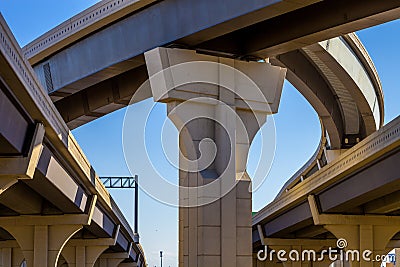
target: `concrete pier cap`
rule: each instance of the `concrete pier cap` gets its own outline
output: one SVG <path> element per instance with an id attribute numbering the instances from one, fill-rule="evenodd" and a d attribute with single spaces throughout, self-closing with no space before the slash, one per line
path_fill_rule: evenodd
<path id="1" fill-rule="evenodd" d="M 263 62 L 249 62 L 201 54 L 191 50 L 164 48 L 159 47 L 145 53 L 145 58 L 149 76 L 149 83 L 154 101 L 166 103 L 168 116 L 178 130 L 180 137 L 179 170 L 191 173 L 198 172 L 207 181 L 195 187 L 189 186 L 185 189 L 189 191 L 196 190 L 207 191 L 212 200 L 208 199 L 204 204 L 214 201 L 230 191 L 239 179 L 249 179 L 246 169 L 248 151 L 255 135 L 266 121 L 266 116 L 277 112 L 286 71 L 284 68 L 273 66 L 269 63 Z M 186 203 L 185 206 L 199 205 L 197 199 L 195 203 Z M 201 121 L 206 124 L 202 127 L 197 127 Z M 233 173 L 228 172 L 231 168 Z"/>
<path id="2" fill-rule="evenodd" d="M 230 103 L 222 96 L 220 99 L 228 104 L 239 104 L 239 108 L 250 109 L 271 114 L 277 112 L 283 84 L 286 72 L 284 68 L 273 66 L 269 63 L 261 62 L 249 62 L 232 59 L 199 54 L 192 50 L 163 48 L 159 47 L 145 53 L 145 57 L 151 85 L 154 101 L 163 102 L 169 102 L 173 100 L 187 101 L 196 96 L 203 94 L 210 98 L 219 99 L 219 88 L 223 88 L 235 94 L 236 103 Z M 202 82 L 201 88 L 197 85 Z"/>

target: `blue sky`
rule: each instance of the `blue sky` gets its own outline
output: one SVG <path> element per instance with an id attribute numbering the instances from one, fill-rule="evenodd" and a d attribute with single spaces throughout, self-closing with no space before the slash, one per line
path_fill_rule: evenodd
<path id="1" fill-rule="evenodd" d="M 253 210 L 259 210 L 275 197 L 283 183 L 300 167 L 304 164 L 313 153 L 318 145 L 320 134 L 319 120 L 315 112 L 300 94 L 289 83 L 285 83 L 279 111 L 274 117 L 276 132 L 276 154 L 271 170 L 263 185 L 253 196 Z M 16 37 L 21 46 L 26 44 L 40 35 L 67 19 L 98 1 L 90 0 L 36 0 L 1 0 L 0 5 L 0 10 Z M 122 109 L 77 129 L 73 133 L 99 175 L 104 176 L 131 175 L 125 163 L 122 145 L 122 126 L 126 109 Z M 400 36 L 400 21 L 399 20 L 357 32 L 363 42 L 375 64 L 381 79 L 385 96 L 385 123 L 400 115 L 400 92 L 398 79 L 400 74 L 400 54 L 399 50 Z M 164 250 L 164 266 L 177 266 L 177 209 L 160 203 L 141 191 L 140 198 L 140 218 L 139 223 L 141 238 L 150 266 L 159 266 L 159 251 Z M 147 140 L 159 140 L 162 124 L 166 117 L 166 107 L 159 103 L 152 114 L 153 123 L 148 133 Z M 133 221 L 132 202 L 132 192 L 128 190 L 112 190 L 112 194 L 124 212 L 129 221 Z M 171 180 L 177 180 L 177 172 L 161 157 L 157 153 L 157 148 L 150 146 L 150 153 L 154 153 L 159 165 Z M 257 155 L 260 137 L 254 142 L 249 159 L 249 170 L 254 169 L 254 159 Z M 132 172 L 139 174 L 140 179 L 149 179 L 147 170 L 139 162 Z M 172 140 L 176 140 L 176 133 L 170 133 Z M 152 104 L 150 100 L 140 105 Z M 170 145 L 176 145 L 175 141 Z"/>

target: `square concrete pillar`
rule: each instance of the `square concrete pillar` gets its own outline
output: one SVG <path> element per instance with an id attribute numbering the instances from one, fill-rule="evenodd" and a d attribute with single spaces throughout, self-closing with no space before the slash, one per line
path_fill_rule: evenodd
<path id="1" fill-rule="evenodd" d="M 144 54 L 145 56 L 154 101 L 167 103 L 168 116 L 178 129 L 180 150 L 179 167 L 179 266 L 184 267 L 218 266 L 235 267 L 252 267 L 251 218 L 252 214 L 251 203 L 251 181 L 246 171 L 247 155 L 254 136 L 266 120 L 267 115 L 277 112 L 286 70 L 268 63 L 246 62 L 206 55 L 201 55 L 189 50 L 161 48 L 157 48 Z"/>

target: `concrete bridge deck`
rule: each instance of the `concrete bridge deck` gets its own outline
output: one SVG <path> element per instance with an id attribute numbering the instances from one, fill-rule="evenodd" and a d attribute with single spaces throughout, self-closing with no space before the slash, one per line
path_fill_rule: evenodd
<path id="1" fill-rule="evenodd" d="M 304 95 L 320 116 L 323 129 L 319 149 L 306 165 L 290 179 L 275 201 L 254 217 L 253 235 L 255 248 L 269 238 L 279 239 L 324 237 L 327 241 L 340 232 L 333 222 L 340 224 L 337 214 L 329 217 L 326 213 L 352 213 L 343 220 L 353 222 L 352 227 L 344 223 L 348 232 L 354 232 L 352 246 L 361 246 L 354 239 L 371 241 L 370 235 L 382 235 L 373 229 L 385 219 L 364 215 L 365 210 L 389 212 L 378 203 L 388 203 L 382 191 L 396 194 L 397 184 L 392 174 L 393 162 L 398 162 L 398 141 L 390 142 L 393 136 L 397 137 L 397 129 L 382 137 L 376 137 L 386 130 L 373 133 L 383 125 L 383 94 L 378 76 L 372 62 L 358 38 L 350 32 L 399 18 L 400 2 L 396 0 L 379 1 L 363 0 L 318 1 L 272 0 L 250 1 L 233 0 L 225 1 L 170 0 L 156 1 L 107 0 L 102 1 L 67 21 L 26 46 L 23 50 L 29 62 L 23 58 L 7 27 L 3 26 L 1 68 L 4 114 L 8 119 L 2 131 L 0 140 L 5 166 L 26 166 L 22 171 L 5 168 L 3 191 L 0 202 L 7 217 L 0 224 L 9 234 L 27 231 L 33 238 L 21 241 L 16 237 L 29 266 L 40 266 L 62 256 L 72 266 L 90 255 L 86 248 L 93 246 L 91 238 L 102 239 L 108 252 L 103 261 L 112 263 L 111 253 L 129 255 L 122 260 L 139 265 L 144 265 L 144 254 L 133 242 L 133 234 L 76 143 L 69 130 L 128 105 L 130 98 L 153 71 L 173 64 L 169 60 L 158 62 L 153 55 L 171 55 L 179 63 L 185 58 L 225 62 L 244 66 L 265 60 L 259 68 L 275 80 L 274 71 L 285 72 L 275 65 L 287 68 L 287 79 Z M 191 242 L 186 237 L 181 240 L 180 264 L 187 266 L 211 262 L 230 267 L 235 260 L 248 262 L 246 243 L 230 241 L 247 240 L 247 235 L 236 238 L 237 233 L 250 227 L 250 222 L 223 220 L 251 212 L 244 204 L 252 196 L 238 188 L 237 205 L 225 198 L 215 202 L 226 208 L 218 209 L 219 223 L 210 227 L 198 224 L 198 213 L 206 216 L 202 207 L 195 208 L 196 216 L 181 209 L 180 232 L 191 236 Z M 50 227 L 35 215 L 44 214 L 64 230 L 64 241 L 54 247 Z M 221 232 L 219 255 L 203 255 L 207 249 L 205 236 L 216 230 Z M 234 144 L 243 149 L 236 155 L 238 164 L 228 167 L 233 177 L 246 172 L 243 162 L 248 144 Z M 359 173 L 368 172 L 368 179 L 374 179 L 375 168 L 384 168 L 388 179 L 368 182 L 361 181 Z M 38 243 L 35 234 L 47 232 L 48 244 L 38 250 L 32 250 L 32 244 Z M 192 130 L 192 135 L 199 138 L 219 135 L 204 123 L 206 131 Z M 29 225 L 12 217 L 30 215 L 41 227 Z M 32 206 L 11 206 L 8 201 L 17 195 Z M 71 219 L 71 227 L 64 227 L 57 218 L 63 217 Z M 356 219 L 364 218 L 366 222 L 356 230 L 352 228 Z M 154 88 L 149 87 L 140 100 L 154 96 Z M 232 101 L 222 94 L 216 93 L 214 98 L 227 102 Z M 247 127 L 255 133 L 258 128 L 250 123 Z M 240 109 L 241 116 L 250 116 L 247 110 Z M 186 136 L 182 139 L 188 144 L 195 140 Z M 362 183 L 355 193 L 353 183 Z M 375 249 L 385 250 L 381 241 Z M 86 264 L 94 264 L 95 260 L 86 258 Z M 241 186 L 248 184 L 249 180 L 242 180 Z M 195 173 L 201 181 L 203 174 Z M 397 205 L 389 202 L 391 210 Z M 15 128 L 22 134 L 14 135 Z M 344 198 L 335 198 L 342 192 Z M 30 63 L 37 76 L 31 72 Z M 170 98 L 164 102 L 177 100 Z"/>
<path id="2" fill-rule="evenodd" d="M 346 237 L 345 233 L 338 234 L 328 221 L 318 221 L 319 216 L 335 216 L 332 220 L 337 225 L 346 226 L 346 221 L 353 220 L 350 225 L 375 225 L 370 221 L 373 217 L 377 225 L 385 225 L 377 220 L 386 220 L 393 221 L 393 226 L 397 224 L 400 207 L 399 205 L 400 177 L 398 171 L 398 165 L 400 161 L 400 117 L 398 117 L 350 149 L 333 161 L 311 175 L 298 181 L 292 180 L 286 184 L 280 194 L 269 204 L 253 216 L 253 249 L 256 251 L 266 245 L 275 246 L 282 243 L 297 245 L 301 242 L 306 244 L 308 240 L 321 241 L 328 245 L 330 239 L 334 241 L 338 238 Z M 399 245 L 400 233 L 400 228 L 396 227 L 386 238 L 383 249 L 387 252 Z M 380 236 L 374 236 L 376 241 Z"/>
<path id="3" fill-rule="evenodd" d="M 71 266 L 91 266 L 106 263 L 106 266 L 116 266 L 123 261 L 122 266 L 145 266 L 144 254 L 139 244 L 134 242 L 135 236 L 125 218 L 103 185 L 44 89 L 38 81 L 32 69 L 3 19 L 0 18 L 0 114 L 2 123 L 0 125 L 0 170 L 1 184 L 0 205 L 0 244 L 4 266 L 18 266 L 25 259 L 27 266 L 52 266 L 65 260 Z"/>
<path id="4" fill-rule="evenodd" d="M 329 148 L 338 149 L 351 146 L 380 127 L 383 121 L 383 95 L 379 79 L 373 64 L 361 43 L 353 33 L 340 38 L 335 37 L 358 29 L 398 17 L 399 2 L 386 1 L 377 8 L 374 1 L 363 2 L 349 21 L 341 26 L 337 26 L 338 21 L 331 12 L 326 1 L 269 1 L 237 3 L 198 1 L 194 3 L 164 0 L 159 2 L 145 1 L 104 1 L 77 15 L 26 46 L 23 51 L 32 63 L 42 85 L 46 88 L 68 126 L 72 129 L 127 105 L 139 86 L 149 78 L 142 53 L 158 46 L 169 46 L 191 49 L 200 53 L 251 60 L 270 57 L 271 63 L 288 68 L 288 79 L 307 99 L 317 111 L 329 136 Z M 281 38 L 289 38 L 289 24 L 276 43 L 265 51 L 268 33 L 264 30 L 254 35 L 254 29 L 276 20 L 276 25 L 284 25 L 280 20 L 295 23 L 297 37 L 288 41 Z M 300 24 L 298 20 L 290 20 L 297 16 L 306 21 L 307 14 L 317 10 L 327 17 L 332 16 L 332 20 L 324 21 L 326 29 L 312 33 L 308 23 Z M 237 47 L 250 47 L 244 44 L 249 39 L 260 49 L 250 53 L 245 52 L 229 53 Z M 185 22 L 200 10 L 208 14 L 218 13 L 219 16 L 201 17 L 198 22 Z M 343 5 L 357 5 L 356 1 L 346 1 Z M 152 97 L 150 88 L 142 98 Z M 174 27 L 178 22 L 188 28 Z M 340 4 L 336 1 L 336 11 L 340 9 Z M 219 8 L 224 8 L 225 12 L 218 12 Z"/>

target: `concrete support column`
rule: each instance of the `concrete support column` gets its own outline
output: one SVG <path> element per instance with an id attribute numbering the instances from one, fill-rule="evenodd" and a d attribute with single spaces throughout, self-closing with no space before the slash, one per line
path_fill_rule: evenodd
<path id="1" fill-rule="evenodd" d="M 253 267 L 282 267 L 284 266 L 282 262 L 278 261 L 275 255 L 272 260 L 271 262 L 268 258 L 268 260 L 262 261 L 258 260 L 257 255 L 257 253 L 253 253 Z"/>
<path id="2" fill-rule="evenodd" d="M 244 262 L 251 262 L 251 192 L 249 191 L 250 179 L 245 171 L 235 173 L 235 161 L 228 162 L 226 171 L 218 171 L 222 161 L 218 154 L 215 161 L 207 168 L 199 172 L 180 171 L 180 204 L 180 219 L 179 224 L 181 236 L 180 243 L 181 266 L 221 266 L 237 266 L 248 266 Z M 195 119 L 186 125 L 184 131 L 180 137 L 180 144 L 186 148 L 182 157 L 194 159 L 200 156 L 200 150 L 195 149 L 203 139 L 208 138 L 221 141 L 215 146 L 220 147 L 224 145 L 221 139 L 215 136 L 215 131 L 219 126 L 206 119 Z M 219 173 L 224 173 L 225 180 L 218 180 Z M 221 193 L 229 186 L 233 187 L 220 197 Z M 226 152 L 230 153 L 238 147 L 233 146 L 232 150 L 228 148 Z M 195 109 L 200 108 L 194 103 L 189 107 Z M 236 155 L 241 156 L 245 151 L 237 151 Z M 210 191 L 201 187 L 209 185 Z M 186 164 L 181 157 L 181 166 Z M 213 106 L 203 106 L 213 110 Z M 187 208 L 188 204 L 192 206 Z"/>
<path id="3" fill-rule="evenodd" d="M 193 51 L 178 49 L 157 48 L 145 54 L 154 101 L 167 103 L 168 116 L 178 129 L 180 150 L 179 165 L 179 199 L 180 203 L 179 216 L 179 267 L 212 266 L 241 266 L 248 267 L 252 266 L 251 234 L 251 180 L 246 171 L 247 155 L 254 136 L 266 120 L 267 115 L 277 112 L 281 92 L 285 75 L 285 70 L 267 63 L 247 62 L 197 54 Z"/>
<path id="4" fill-rule="evenodd" d="M 140 266 L 136 264 L 138 263 L 132 263 L 134 262 L 130 263 L 121 263 L 117 266 L 120 267 L 135 267 Z"/>
<path id="5" fill-rule="evenodd" d="M 28 267 L 33 267 L 38 266 L 45 267 L 56 266 L 58 258 L 63 247 L 70 237 L 82 228 L 82 225 L 33 225 L 11 226 L 6 226 L 2 225 L 7 231 L 15 237 L 20 246 Z"/>
<path id="6" fill-rule="evenodd" d="M 20 267 L 20 266 L 24 259 L 24 256 L 17 242 L 13 240 L 7 240 L 9 241 L 4 241 L 0 242 L 0 266 L 3 267 Z"/>
<path id="7" fill-rule="evenodd" d="M 63 251 L 62 254 L 68 264 L 69 267 L 93 267 L 99 257 L 109 246 L 106 245 L 100 246 L 66 246 Z"/>
<path id="8" fill-rule="evenodd" d="M 333 261 L 332 265 L 328 265 L 328 266 L 335 267 L 350 267 L 350 262 L 343 260 L 338 260 L 334 262 Z"/>
<path id="9" fill-rule="evenodd" d="M 51 267 L 56 266 L 61 251 L 69 239 L 85 225 L 90 224 L 96 201 L 98 196 L 93 196 L 87 208 L 88 214 L 68 215 L 30 216 L 22 216 L 0 217 L 0 226 L 10 233 L 16 240 L 20 247 L 25 260 L 27 267 Z"/>
<path id="10" fill-rule="evenodd" d="M 72 239 L 68 241 L 61 253 L 64 258 L 68 264 L 69 267 L 94 267 L 97 261 L 104 251 L 110 247 L 110 246 L 115 245 L 119 232 L 119 225 L 114 232 L 114 236 L 111 238 L 84 239 Z M 116 265 L 109 265 L 112 266 L 117 266 L 122 260 Z M 110 263 L 114 262 L 110 260 Z"/>
<path id="11" fill-rule="evenodd" d="M 309 263 L 312 264 L 309 266 L 316 267 L 344 267 L 339 264 L 341 263 L 333 263 L 330 261 L 316 261 L 318 262 L 313 262 Z"/>
<path id="12" fill-rule="evenodd" d="M 394 248 L 395 258 L 395 265 L 393 266 L 398 267 L 400 266 L 400 248 Z"/>
<path id="13" fill-rule="evenodd" d="M 381 262 L 376 260 L 376 255 L 385 255 L 391 250 L 388 247 L 388 243 L 395 234 L 400 231 L 400 220 L 397 216 L 371 215 L 350 215 L 328 214 L 322 214 L 319 212 L 315 197 L 311 194 L 308 199 L 314 222 L 315 225 L 322 225 L 329 231 L 339 239 L 345 239 L 345 245 L 344 247 L 345 251 L 358 251 L 360 256 L 359 261 L 349 259 L 350 266 L 359 267 L 357 266 L 366 267 L 380 266 Z M 368 250 L 371 251 L 372 255 L 366 255 L 367 259 L 364 259 L 363 252 Z"/>
<path id="14" fill-rule="evenodd" d="M 129 257 L 128 253 L 103 253 L 97 261 L 94 266 L 97 267 L 116 267 L 124 260 Z"/>
<path id="15" fill-rule="evenodd" d="M 360 251 L 360 261 L 351 261 L 350 266 L 371 266 L 380 266 L 381 263 L 374 259 L 376 255 L 385 255 L 391 250 L 386 247 L 392 236 L 400 230 L 400 226 L 394 226 L 386 225 L 388 226 L 363 224 L 357 225 L 345 225 L 333 224 L 323 226 L 338 238 L 345 239 L 347 242 L 346 251 L 351 250 L 355 250 Z M 363 259 L 362 254 L 365 250 L 370 250 L 374 254 L 370 255 L 371 260 L 369 261 Z M 364 222 L 361 217 L 358 222 L 363 223 L 368 223 L 368 221 Z"/>
<path id="16" fill-rule="evenodd" d="M 96 262 L 95 267 L 116 267 L 125 259 L 107 259 L 101 258 L 97 261 L 99 262 Z"/>

